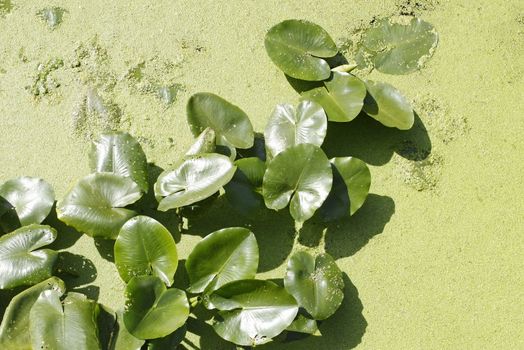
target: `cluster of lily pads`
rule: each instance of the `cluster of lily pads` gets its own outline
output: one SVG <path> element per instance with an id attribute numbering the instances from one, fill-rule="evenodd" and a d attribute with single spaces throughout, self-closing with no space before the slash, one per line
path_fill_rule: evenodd
<path id="1" fill-rule="evenodd" d="M 255 234 L 246 228 L 230 227 L 210 233 L 198 243 L 185 261 L 189 285 L 184 291 L 173 284 L 179 261 L 176 244 L 171 232 L 156 219 L 138 213 L 137 204 L 150 188 L 147 159 L 139 142 L 128 133 L 118 131 L 104 133 L 94 140 L 89 155 L 91 173 L 78 181 L 56 205 L 57 219 L 94 238 L 114 240 L 115 267 L 125 284 L 125 309 L 114 312 L 79 293 L 67 292 L 63 281 L 54 275 L 59 252 L 41 248 L 52 243 L 58 236 L 54 228 L 41 224 L 53 209 L 55 197 L 51 186 L 42 179 L 23 177 L 7 181 L 0 188 L 0 289 L 9 289 L 30 286 L 12 299 L 0 324 L 0 348 L 5 349 L 173 349 L 185 338 L 187 318 L 198 317 L 195 308 L 203 307 L 213 313 L 212 326 L 219 336 L 239 346 L 254 346 L 266 343 L 285 331 L 318 335 L 317 322 L 332 316 L 342 303 L 344 284 L 340 270 L 331 256 L 298 251 L 289 258 L 282 286 L 270 281 L 256 279 L 259 255 Z M 224 196 L 241 215 L 252 216 L 261 210 L 287 208 L 296 222 L 304 222 L 317 215 L 324 220 L 334 220 L 354 213 L 363 205 L 370 187 L 370 171 L 364 162 L 353 157 L 328 158 L 322 148 L 329 122 L 349 122 L 362 111 L 387 126 L 408 129 L 413 125 L 413 111 L 404 97 L 389 84 L 362 80 L 350 73 L 350 66 L 331 67 L 325 59 L 338 55 L 338 50 L 330 36 L 318 25 L 305 21 L 289 20 L 272 27 L 266 35 L 266 49 L 271 59 L 290 77 L 315 83 L 311 89 L 304 90 L 298 106 L 280 104 L 273 111 L 263 134 L 255 133 L 248 117 L 240 108 L 212 93 L 196 93 L 187 103 L 187 119 L 196 141 L 172 168 L 161 173 L 152 187 L 160 210 L 181 217 L 185 209 Z"/>

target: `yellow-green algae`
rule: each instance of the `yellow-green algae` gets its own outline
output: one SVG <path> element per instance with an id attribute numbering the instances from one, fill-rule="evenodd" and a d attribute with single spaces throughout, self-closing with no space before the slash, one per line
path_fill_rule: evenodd
<path id="1" fill-rule="evenodd" d="M 287 18 L 303 18 L 322 25 L 340 43 L 345 43 L 374 18 L 413 13 L 434 25 L 441 38 L 434 55 L 421 71 L 405 76 L 392 76 L 373 71 L 368 78 L 390 82 L 411 99 L 429 136 L 432 158 L 418 168 L 394 151 L 398 144 L 388 144 L 387 132 L 368 133 L 369 139 L 344 142 L 372 165 L 373 183 L 368 201 L 354 217 L 326 227 L 306 222 L 296 243 L 328 249 L 346 275 L 346 298 L 337 314 L 320 328 L 325 337 L 282 345 L 264 346 L 273 349 L 524 349 L 524 247 L 523 106 L 522 102 L 523 80 L 524 5 L 521 0 L 334 1 L 329 3 L 313 0 L 273 1 L 106 1 L 54 0 L 49 2 L 13 0 L 0 2 L 0 182 L 20 175 L 41 176 L 52 184 L 59 198 L 79 178 L 88 173 L 86 149 L 89 141 L 73 131 L 72 117 L 90 88 L 122 111 L 118 126 L 139 137 L 150 161 L 165 169 L 183 154 L 193 140 L 186 122 L 185 104 L 189 96 L 202 90 L 216 93 L 242 108 L 251 118 L 256 130 L 262 130 L 275 104 L 285 102 L 296 103 L 299 97 L 264 52 L 263 38 L 269 27 Z M 285 213 L 269 214 L 251 226 L 261 243 L 263 277 L 282 277 L 296 229 Z M 73 253 L 84 255 L 96 265 L 96 277 L 87 290 L 101 302 L 115 308 L 123 305 L 123 286 L 114 265 L 101 257 L 92 239 L 61 230 L 70 235 Z M 191 235 L 182 235 L 178 243 L 181 259 L 186 257 L 201 235 L 223 226 L 243 223 L 235 213 L 230 220 L 221 210 L 232 210 L 226 203 L 222 202 L 190 226 Z M 61 59 L 64 64 L 51 72 L 52 83 L 47 93 L 36 96 L 30 91 L 41 75 L 38 67 Z M 68 11 L 61 24 L 50 32 L 35 14 L 45 6 L 56 6 Z M 217 340 L 210 328 L 201 328 L 202 338 L 193 337 L 189 340 L 203 349 L 233 348 Z M 158 99 L 157 87 L 183 85 L 170 105 Z M 141 65 L 145 67 L 142 81 L 132 80 L 132 72 Z M 111 246 L 98 243 L 102 252 L 111 253 Z"/>

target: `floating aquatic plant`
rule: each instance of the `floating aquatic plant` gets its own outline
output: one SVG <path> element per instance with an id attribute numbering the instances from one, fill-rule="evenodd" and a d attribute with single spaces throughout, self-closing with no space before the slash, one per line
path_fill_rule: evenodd
<path id="1" fill-rule="evenodd" d="M 37 16 L 43 20 L 48 26 L 52 30 L 56 29 L 62 22 L 64 14 L 67 12 L 65 9 L 58 7 L 48 7 L 38 11 Z"/>

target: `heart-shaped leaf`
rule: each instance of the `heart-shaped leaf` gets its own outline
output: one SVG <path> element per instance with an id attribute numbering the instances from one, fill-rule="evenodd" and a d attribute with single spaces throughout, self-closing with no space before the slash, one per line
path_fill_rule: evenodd
<path id="1" fill-rule="evenodd" d="M 4 350 L 32 350 L 29 325 L 29 314 L 32 307 L 42 292 L 49 290 L 55 290 L 61 294 L 65 293 L 65 286 L 63 281 L 56 277 L 52 277 L 27 289 L 15 296 L 10 302 L 5 311 L 0 328 L 0 348 Z"/>
<path id="2" fill-rule="evenodd" d="M 231 181 L 227 184 L 224 187 L 226 197 L 232 206 L 240 213 L 246 216 L 250 216 L 265 208 L 263 196 L 260 194 L 264 174 L 266 169 L 266 165 L 264 161 L 256 157 L 238 159 L 235 163 L 237 169 Z"/>
<path id="3" fill-rule="evenodd" d="M 111 350 L 140 350 L 146 341 L 137 338 L 130 334 L 125 326 L 123 319 L 123 310 L 118 310 L 116 313 L 116 318 L 117 324 L 115 329 L 111 338 L 111 344 L 109 348 Z"/>
<path id="4" fill-rule="evenodd" d="M 318 320 L 322 320 L 331 316 L 339 307 L 344 297 L 343 289 L 344 285 L 341 272 L 332 257 L 327 254 L 322 254 L 315 257 L 306 252 L 297 252 L 289 259 L 286 274 L 284 280 L 285 287 L 288 292 L 294 296 L 300 306 L 304 308 L 312 317 Z"/>
<path id="5" fill-rule="evenodd" d="M 326 113 L 329 121 L 336 122 L 349 122 L 358 116 L 362 109 L 366 95 L 366 87 L 363 81 L 351 74 L 343 72 L 333 72 L 331 79 L 324 82 L 325 87 L 320 87 L 309 90 L 302 93 L 302 97 L 316 102 L 322 106 Z"/>
<path id="6" fill-rule="evenodd" d="M 75 293 L 68 293 L 67 297 L 61 302 L 62 292 L 54 290 L 47 290 L 40 294 L 40 295 L 30 311 L 30 331 L 33 347 L 33 349 L 74 350 L 93 350 L 102 349 L 98 335 L 97 320 L 99 312 L 99 306 L 95 301 L 89 300 L 83 294 Z"/>
<path id="7" fill-rule="evenodd" d="M 0 196 L 2 197 L 15 207 L 19 220 L 22 226 L 33 224 L 39 224 L 47 217 L 51 210 L 55 200 L 55 195 L 51 186 L 42 179 L 30 177 L 22 177 L 9 180 L 0 186 Z"/>
<path id="8" fill-rule="evenodd" d="M 92 144 L 89 156 L 90 162 L 90 167 L 93 172 L 108 172 L 130 178 L 137 183 L 143 192 L 147 192 L 148 188 L 147 163 L 145 154 L 141 146 L 136 139 L 129 134 L 124 132 L 112 132 L 101 134 Z"/>
<path id="9" fill-rule="evenodd" d="M 254 346 L 266 343 L 286 329 L 293 321 L 298 311 L 298 306 L 294 298 L 283 289 L 271 281 L 253 280 L 242 280 L 228 283 L 210 295 L 210 301 L 220 311 L 218 317 L 215 317 L 213 326 L 216 332 L 223 338 L 238 345 L 247 346 Z"/>
<path id="10" fill-rule="evenodd" d="M 266 127 L 264 135 L 267 148 L 271 156 L 275 156 L 287 148 L 298 144 L 307 143 L 321 146 L 326 135 L 327 129 L 327 118 L 325 112 L 319 104 L 307 100 L 300 102 L 296 110 L 291 104 L 281 104 L 276 107 L 272 113 Z"/>
<path id="11" fill-rule="evenodd" d="M 247 229 L 238 227 L 232 227 L 213 232 L 207 236 L 197 244 L 186 260 L 186 268 L 190 282 L 189 292 L 194 293 L 211 292 L 230 282 L 237 280 L 254 278 L 258 267 L 259 256 L 258 247 L 254 234 Z"/>
<path id="12" fill-rule="evenodd" d="M 32 224 L 34 225 L 25 226 L 1 237 L 0 238 L 0 289 L 8 289 L 24 285 L 33 285 L 51 277 L 58 255 L 58 253 L 52 250 L 46 249 L 37 250 L 37 249 L 50 244 L 56 239 L 57 234 L 55 230 L 49 226 Z"/>
<path id="13" fill-rule="evenodd" d="M 365 61 L 370 61 L 379 71 L 389 74 L 407 74 L 420 69 L 424 64 L 433 54 L 438 42 L 438 34 L 432 25 L 418 18 L 412 17 L 402 17 L 397 19 L 391 18 L 387 18 L 379 20 L 371 27 L 364 31 L 357 57 Z"/>
<path id="14" fill-rule="evenodd" d="M 157 197 L 166 197 L 160 200 L 158 209 L 162 211 L 189 205 L 210 197 L 231 180 L 235 172 L 236 168 L 228 157 L 221 155 L 212 153 L 210 154 L 201 154 L 188 157 L 179 163 L 174 170 L 165 171 L 159 176 L 155 186 L 155 194 Z"/>
<path id="15" fill-rule="evenodd" d="M 270 209 L 280 210 L 290 204 L 290 214 L 297 222 L 303 222 L 311 218 L 327 197 L 332 185 L 332 173 L 330 163 L 323 151 L 317 146 L 309 144 L 300 144 L 289 148 L 277 155 L 269 164 L 263 180 L 263 193 L 266 205 Z"/>
<path id="16" fill-rule="evenodd" d="M 80 231 L 94 237 L 115 239 L 122 225 L 136 214 L 133 210 L 123 208 L 139 200 L 142 195 L 139 187 L 132 179 L 111 173 L 95 173 L 85 177 L 76 184 L 57 205 L 57 215 L 60 220 Z"/>
<path id="17" fill-rule="evenodd" d="M 317 81 L 329 78 L 331 72 L 329 64 L 323 59 L 335 56 L 339 52 L 333 40 L 325 30 L 318 25 L 308 21 L 300 20 L 285 20 L 271 28 L 266 35 L 265 40 L 265 47 L 268 54 L 272 61 L 286 74 L 294 78 L 311 81 Z"/>
<path id="18" fill-rule="evenodd" d="M 127 283 L 132 277 L 153 274 L 159 277 L 166 285 L 170 286 L 173 282 L 173 278 L 178 266 L 178 256 L 175 242 L 169 231 L 161 224 L 157 221 L 147 216 L 137 216 L 127 221 L 121 229 L 114 246 L 115 262 L 118 271 L 122 279 Z"/>
<path id="19" fill-rule="evenodd" d="M 187 156 L 195 155 L 205 153 L 211 153 L 215 152 L 216 146 L 216 138 L 214 130 L 208 127 L 199 135 L 193 144 L 187 152 L 186 155 Z"/>
<path id="20" fill-rule="evenodd" d="M 165 284 L 158 278 L 154 276 L 138 276 L 132 278 L 127 285 L 125 293 L 126 297 L 126 307 L 124 313 L 124 323 L 129 332 L 134 336 L 140 339 L 152 339 L 164 337 L 170 334 L 180 327 L 184 325 L 189 315 L 189 303 L 185 292 L 178 289 L 167 289 Z"/>
<path id="21" fill-rule="evenodd" d="M 401 130 L 408 130 L 414 125 L 414 113 L 407 99 L 395 88 L 389 84 L 382 82 L 375 82 L 367 79 L 366 84 L 368 93 L 365 99 L 363 109 L 367 114 L 384 125 L 390 127 L 395 127 Z"/>
<path id="22" fill-rule="evenodd" d="M 215 131 L 217 144 L 222 144 L 226 143 L 238 148 L 250 148 L 253 144 L 254 135 L 252 125 L 247 115 L 238 107 L 230 103 L 217 95 L 209 93 L 197 93 L 189 99 L 187 107 L 187 113 L 189 125 L 194 136 L 199 136 L 208 126 Z"/>

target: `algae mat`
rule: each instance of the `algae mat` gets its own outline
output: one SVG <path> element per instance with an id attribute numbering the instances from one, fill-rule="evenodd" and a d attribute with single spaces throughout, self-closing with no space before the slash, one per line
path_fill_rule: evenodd
<path id="1" fill-rule="evenodd" d="M 183 259 L 201 236 L 224 226 L 246 225 L 256 233 L 261 249 L 261 275 L 282 278 L 285 262 L 294 244 L 332 253 L 345 274 L 345 299 L 338 313 L 320 327 L 324 337 L 261 347 L 269 349 L 524 349 L 524 203 L 523 81 L 524 5 L 521 0 L 473 1 L 337 1 L 257 1 L 37 1 L 5 0 L 0 3 L 0 182 L 21 175 L 40 176 L 51 182 L 60 198 L 76 179 L 88 173 L 86 150 L 92 135 L 108 126 L 127 130 L 139 138 L 150 161 L 162 168 L 169 167 L 191 143 L 192 137 L 186 123 L 185 104 L 191 93 L 211 91 L 244 108 L 257 130 L 262 130 L 275 104 L 298 101 L 298 96 L 265 54 L 263 38 L 269 27 L 287 18 L 304 18 L 322 25 L 349 54 L 359 32 L 375 20 L 389 15 L 414 14 L 433 24 L 441 37 L 433 57 L 420 72 L 403 76 L 391 76 L 369 71 L 369 78 L 391 82 L 411 99 L 418 115 L 414 130 L 404 132 L 389 130 L 372 121 L 359 119 L 330 133 L 327 150 L 330 156 L 354 154 L 372 165 L 372 194 L 357 215 L 327 227 L 309 222 L 297 232 L 287 214 L 268 212 L 256 222 L 220 215 L 229 205 L 222 201 L 190 223 L 188 233 L 176 237 Z M 121 306 L 123 286 L 111 261 L 111 244 L 91 240 L 60 225 L 61 239 L 56 248 L 71 248 L 70 258 L 84 273 L 68 281 L 69 286 L 113 307 Z M 200 349 L 233 348 L 218 339 L 208 327 L 195 325 L 197 334 L 188 341 Z M 48 16 L 41 10 L 60 7 L 59 16 Z"/>

